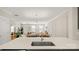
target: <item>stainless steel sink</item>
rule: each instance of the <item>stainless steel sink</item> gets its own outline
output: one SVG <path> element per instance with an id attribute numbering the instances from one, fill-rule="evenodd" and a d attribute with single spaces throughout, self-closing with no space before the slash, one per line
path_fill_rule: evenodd
<path id="1" fill-rule="evenodd" d="M 55 44 L 51 42 L 32 42 L 31 45 L 34 46 L 55 46 Z"/>

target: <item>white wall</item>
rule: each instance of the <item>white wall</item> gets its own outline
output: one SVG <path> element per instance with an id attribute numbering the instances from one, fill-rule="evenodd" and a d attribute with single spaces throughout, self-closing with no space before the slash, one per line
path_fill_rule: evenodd
<path id="1" fill-rule="evenodd" d="M 49 33 L 53 36 L 64 36 L 62 37 L 66 36 L 71 39 L 78 40 L 79 40 L 79 32 L 78 25 L 78 21 L 77 8 L 75 7 L 71 7 L 73 8 L 70 8 L 66 14 L 63 14 L 59 17 L 55 18 L 55 20 L 54 20 L 48 24 L 48 29 Z"/>
<path id="2" fill-rule="evenodd" d="M 72 9 L 73 8 L 70 8 L 67 14 L 68 18 L 68 37 L 69 39 L 73 39 L 73 18 L 72 14 L 73 16 Z"/>
<path id="3" fill-rule="evenodd" d="M 64 13 L 59 16 L 58 14 L 58 17 L 54 19 L 52 19 L 52 21 L 48 23 L 48 28 L 47 29 L 49 33 L 51 36 L 60 37 L 68 37 L 68 25 L 67 24 L 68 20 L 67 13 Z"/>
<path id="4" fill-rule="evenodd" d="M 8 19 L 4 17 L 0 16 L 0 44 L 2 44 L 6 43 L 11 40 L 10 33 L 11 35 L 10 28 L 10 23 Z"/>
<path id="5" fill-rule="evenodd" d="M 79 40 L 79 36 L 78 23 L 78 18 L 77 11 L 77 7 L 73 7 L 69 9 L 71 10 L 68 11 L 68 37 L 71 39 L 75 40 Z"/>
<path id="6" fill-rule="evenodd" d="M 77 8 L 75 7 L 76 8 L 72 8 L 71 12 L 72 10 L 72 17 L 73 29 L 73 39 L 75 40 L 79 40 L 79 35 L 78 22 L 78 17 L 77 12 Z"/>

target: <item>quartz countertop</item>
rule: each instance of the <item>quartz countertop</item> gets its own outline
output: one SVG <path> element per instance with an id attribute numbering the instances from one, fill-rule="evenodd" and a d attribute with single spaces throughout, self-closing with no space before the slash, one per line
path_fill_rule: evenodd
<path id="1" fill-rule="evenodd" d="M 54 46 L 31 46 L 31 43 L 36 41 L 40 42 L 41 41 L 40 37 L 20 37 L 16 39 L 6 43 L 2 45 L 0 45 L 0 49 L 78 49 L 78 47 L 76 43 L 76 40 L 69 39 L 64 37 L 46 37 L 42 38 L 45 39 L 42 41 L 46 42 L 44 41 L 48 42 L 52 42 L 56 45 Z"/>

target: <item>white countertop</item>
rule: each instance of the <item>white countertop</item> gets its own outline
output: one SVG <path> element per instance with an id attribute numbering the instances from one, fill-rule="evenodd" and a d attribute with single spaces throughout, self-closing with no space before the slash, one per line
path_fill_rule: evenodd
<path id="1" fill-rule="evenodd" d="M 6 43 L 2 45 L 0 45 L 0 49 L 78 49 L 78 47 L 76 43 L 76 40 L 72 40 L 67 38 L 61 37 L 63 38 L 59 37 L 54 37 L 44 38 L 44 41 L 49 41 L 53 42 L 56 46 L 31 46 L 31 43 L 35 41 L 40 41 L 42 40 L 38 37 L 22 37 L 18 38 L 9 42 Z"/>

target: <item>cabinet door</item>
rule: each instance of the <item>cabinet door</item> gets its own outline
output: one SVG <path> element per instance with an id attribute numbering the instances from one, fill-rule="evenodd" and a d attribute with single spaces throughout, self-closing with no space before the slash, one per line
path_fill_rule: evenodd
<path id="1" fill-rule="evenodd" d="M 9 40 L 10 42 L 10 24 L 8 19 L 3 17 L 0 17 L 0 44 L 3 44 L 8 42 Z"/>

